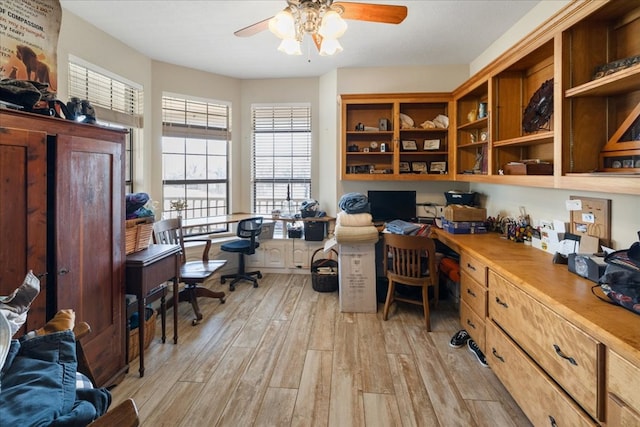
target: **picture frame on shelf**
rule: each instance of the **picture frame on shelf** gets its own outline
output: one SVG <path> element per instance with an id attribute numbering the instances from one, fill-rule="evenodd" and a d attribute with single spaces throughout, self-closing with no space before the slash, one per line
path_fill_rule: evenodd
<path id="1" fill-rule="evenodd" d="M 446 173 L 446 162 L 444 161 L 435 161 L 430 163 L 429 170 L 430 173 L 438 173 L 442 174 Z"/>
<path id="2" fill-rule="evenodd" d="M 399 172 L 402 173 L 411 172 L 411 170 L 409 162 L 406 162 L 403 161 L 399 162 Z"/>
<path id="3" fill-rule="evenodd" d="M 402 140 L 402 147 L 403 151 L 417 151 L 417 145 L 415 140 Z"/>
<path id="4" fill-rule="evenodd" d="M 440 149 L 440 139 L 425 139 L 424 142 L 423 150 L 436 150 Z"/>
<path id="5" fill-rule="evenodd" d="M 427 166 L 426 162 L 411 162 L 411 168 L 412 172 L 417 173 L 427 173 Z"/>

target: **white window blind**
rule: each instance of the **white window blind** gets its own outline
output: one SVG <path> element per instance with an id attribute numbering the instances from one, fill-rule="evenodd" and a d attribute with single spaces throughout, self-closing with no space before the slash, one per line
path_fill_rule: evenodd
<path id="1" fill-rule="evenodd" d="M 310 105 L 252 105 L 252 133 L 253 151 L 252 174 L 254 212 L 268 214 L 274 209 L 283 210 L 284 213 L 297 211 L 300 202 L 311 197 L 311 142 L 312 138 L 311 109 Z"/>
<path id="2" fill-rule="evenodd" d="M 90 101 L 95 110 L 98 119 L 109 123 L 115 123 L 133 128 L 142 128 L 142 114 L 143 93 L 142 89 L 124 79 L 116 78 L 74 62 L 69 62 L 69 96 Z"/>
<path id="3" fill-rule="evenodd" d="M 179 215 L 171 206 L 171 202 L 178 200 L 186 201 L 188 207 L 180 214 L 185 218 L 198 218 L 228 214 L 228 148 L 231 138 L 231 107 L 225 103 L 206 100 L 194 100 L 166 94 L 162 99 L 163 135 L 162 141 L 163 157 L 163 210 L 168 218 Z M 223 230 L 202 230 L 202 232 L 214 232 Z"/>
<path id="4" fill-rule="evenodd" d="M 141 137 L 141 130 L 143 126 L 142 114 L 143 92 L 141 86 L 131 83 L 120 77 L 99 69 L 99 67 L 87 64 L 78 58 L 74 58 L 69 63 L 68 83 L 69 87 L 69 97 L 76 97 L 82 100 L 88 100 L 94 108 L 96 115 L 97 123 L 104 126 L 129 129 L 126 139 L 125 155 L 126 167 L 125 186 L 128 193 L 133 192 L 133 152 L 134 140 Z"/>

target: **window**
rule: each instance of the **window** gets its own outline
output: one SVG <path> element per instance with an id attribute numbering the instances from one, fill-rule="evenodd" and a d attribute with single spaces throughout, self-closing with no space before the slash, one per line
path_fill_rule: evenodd
<path id="1" fill-rule="evenodd" d="M 162 141 L 163 163 L 163 210 L 166 217 L 200 218 L 211 216 L 226 215 L 228 211 L 228 149 L 231 138 L 231 106 L 216 101 L 187 99 L 165 94 L 162 99 L 163 134 Z M 180 212 L 174 208 L 177 201 L 186 202 L 186 208 Z"/>
<path id="2" fill-rule="evenodd" d="M 90 101 L 96 112 L 97 123 L 101 125 L 123 129 L 128 129 L 126 140 L 125 155 L 126 170 L 125 183 L 127 193 L 133 192 L 133 152 L 134 140 L 141 139 L 142 125 L 142 106 L 143 92 L 141 86 L 85 62 L 78 58 L 72 58 L 69 64 L 69 96 Z"/>
<path id="3" fill-rule="evenodd" d="M 275 208 L 285 214 L 298 212 L 301 201 L 311 198 L 311 143 L 312 137 L 310 105 L 252 105 L 253 160 L 252 171 L 253 193 L 253 208 L 255 213 L 270 214 Z"/>

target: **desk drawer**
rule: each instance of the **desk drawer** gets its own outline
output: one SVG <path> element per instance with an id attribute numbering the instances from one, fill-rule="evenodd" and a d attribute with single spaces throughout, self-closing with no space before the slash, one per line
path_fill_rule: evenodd
<path id="1" fill-rule="evenodd" d="M 486 286 L 487 265 L 481 261 L 465 252 L 462 252 L 460 260 L 460 268 L 461 272 L 467 274 L 483 286 Z"/>
<path id="2" fill-rule="evenodd" d="M 466 329 L 469 334 L 483 352 L 485 352 L 485 318 L 477 315 L 463 300 L 460 305 L 460 321 L 463 328 Z"/>
<path id="3" fill-rule="evenodd" d="M 461 298 L 476 314 L 482 318 L 486 317 L 486 301 L 487 290 L 485 286 L 478 283 L 470 276 L 466 273 L 462 271 L 461 276 L 460 294 Z"/>
<path id="4" fill-rule="evenodd" d="M 488 277 L 489 281 L 488 308 L 489 316 L 585 409 L 589 414 L 598 419 L 602 409 L 598 399 L 598 381 L 601 377 L 602 347 L 600 343 L 491 270 Z"/>
<path id="5" fill-rule="evenodd" d="M 487 361 L 492 369 L 532 423 L 537 426 L 593 426 L 598 425 L 568 396 L 524 353 L 491 321 L 487 321 L 486 330 L 488 351 L 486 355 Z"/>
<path id="6" fill-rule="evenodd" d="M 607 369 L 607 390 L 609 394 L 608 408 L 609 408 L 608 414 L 611 415 L 616 412 L 616 406 L 622 408 L 622 414 L 626 413 L 630 417 L 634 415 L 638 421 L 636 425 L 640 425 L 640 367 L 636 366 L 613 351 L 609 350 L 608 354 Z M 611 425 L 611 421 L 608 416 L 607 422 Z"/>

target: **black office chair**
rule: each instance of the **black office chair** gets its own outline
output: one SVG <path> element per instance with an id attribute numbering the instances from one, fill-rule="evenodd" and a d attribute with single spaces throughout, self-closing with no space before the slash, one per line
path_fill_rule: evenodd
<path id="1" fill-rule="evenodd" d="M 245 272 L 245 261 L 244 256 L 254 254 L 256 249 L 259 245 L 257 238 L 261 234 L 263 217 L 255 217 L 240 221 L 237 226 L 237 235 L 240 239 L 225 243 L 220 246 L 222 251 L 239 253 L 239 268 L 237 273 L 225 275 L 221 276 L 221 284 L 224 284 L 227 279 L 233 279 L 229 286 L 230 291 L 235 291 L 235 284 L 241 280 L 245 280 L 253 282 L 253 287 L 257 289 L 258 285 L 257 279 L 261 279 L 262 275 L 260 271 Z"/>

